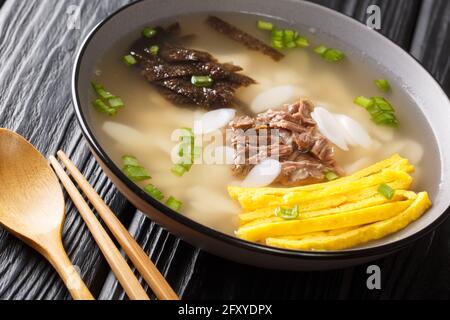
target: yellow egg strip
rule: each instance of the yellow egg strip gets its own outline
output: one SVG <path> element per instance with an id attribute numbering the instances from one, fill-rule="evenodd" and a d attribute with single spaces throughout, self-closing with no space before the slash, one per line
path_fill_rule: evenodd
<path id="1" fill-rule="evenodd" d="M 308 219 L 266 223 L 240 228 L 236 233 L 237 237 L 250 241 L 262 241 L 269 237 L 290 236 L 294 236 L 321 231 L 325 231 L 339 229 L 367 224 L 388 219 L 400 213 L 410 206 L 414 200 L 405 200 L 376 206 L 369 208 L 362 209 L 326 216 L 322 216 Z"/>
<path id="2" fill-rule="evenodd" d="M 422 191 L 417 197 L 411 205 L 404 211 L 398 215 L 383 221 L 378 222 L 337 235 L 332 236 L 314 237 L 299 239 L 271 238 L 267 238 L 266 244 L 271 246 L 296 250 L 340 250 L 347 249 L 370 241 L 379 239 L 403 229 L 411 223 L 421 217 L 432 205 L 427 193 Z"/>
<path id="3" fill-rule="evenodd" d="M 406 173 L 402 171 L 394 171 L 389 169 L 385 169 L 380 173 L 353 181 L 348 181 L 344 183 L 331 185 L 327 187 L 315 190 L 314 192 L 302 191 L 291 192 L 282 196 L 266 195 L 256 195 L 252 196 L 244 195 L 240 196 L 238 200 L 245 211 L 253 211 L 262 208 L 285 206 L 292 206 L 296 204 L 303 203 L 338 195 L 341 194 L 351 194 L 371 187 L 378 186 L 383 183 L 389 184 L 395 181 L 401 181 L 408 189 L 412 182 L 412 178 Z"/>
<path id="4" fill-rule="evenodd" d="M 310 203 L 299 203 L 299 215 L 298 219 L 305 219 L 319 216 L 330 215 L 347 211 L 357 210 L 390 202 L 402 200 L 406 200 L 408 191 L 397 190 L 393 198 L 390 200 L 379 194 L 376 187 L 374 188 L 366 189 L 365 192 L 359 192 L 353 195 L 342 195 L 335 197 L 320 199 Z M 240 214 L 239 219 L 241 226 L 247 226 L 250 222 L 253 225 L 270 221 L 273 222 L 283 221 L 283 219 L 276 217 L 276 208 L 264 208 L 252 212 Z"/>
<path id="5" fill-rule="evenodd" d="M 349 176 L 329 182 L 291 188 L 246 188 L 231 186 L 228 189 L 230 195 L 234 200 L 238 200 L 239 197 L 243 195 L 249 196 L 254 195 L 283 195 L 290 192 L 313 191 L 348 181 L 355 180 L 378 173 L 385 169 L 390 169 L 410 173 L 414 172 L 414 166 L 411 165 L 408 160 L 403 158 L 397 154 L 395 154 L 390 158 L 375 164 L 365 169 L 359 171 Z"/>

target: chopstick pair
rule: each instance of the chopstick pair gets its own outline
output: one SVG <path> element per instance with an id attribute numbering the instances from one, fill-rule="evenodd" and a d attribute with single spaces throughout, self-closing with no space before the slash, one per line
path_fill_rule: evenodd
<path id="1" fill-rule="evenodd" d="M 138 244 L 123 225 L 72 162 L 62 151 L 58 151 L 57 155 L 80 188 L 85 194 L 111 232 L 139 272 L 153 291 L 159 300 L 179 300 L 179 298 L 163 276 Z M 76 206 L 115 275 L 130 299 L 135 300 L 149 300 L 148 296 L 119 250 L 100 223 L 68 175 L 55 157 L 51 156 L 49 159 L 52 166 L 63 185 Z"/>

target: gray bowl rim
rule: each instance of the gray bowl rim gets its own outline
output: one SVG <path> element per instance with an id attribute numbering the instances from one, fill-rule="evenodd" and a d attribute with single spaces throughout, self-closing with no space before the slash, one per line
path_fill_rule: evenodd
<path id="1" fill-rule="evenodd" d="M 411 235 L 402 239 L 386 244 L 371 248 L 354 249 L 350 251 L 307 251 L 291 250 L 271 247 L 237 238 L 223 233 L 196 222 L 169 208 L 147 194 L 138 186 L 129 179 L 112 160 L 101 146 L 90 127 L 82 109 L 77 87 L 79 71 L 84 53 L 96 33 L 108 22 L 118 14 L 127 9 L 146 0 L 137 0 L 120 8 L 112 13 L 95 26 L 87 35 L 77 53 L 72 74 L 72 97 L 75 113 L 83 134 L 92 150 L 116 177 L 130 190 L 142 200 L 146 202 L 163 214 L 186 227 L 197 231 L 208 236 L 235 246 L 261 254 L 275 255 L 284 258 L 320 260 L 332 260 L 351 259 L 387 255 L 405 248 L 431 232 L 441 225 L 450 215 L 450 205 L 442 214 L 426 227 Z M 390 39 L 381 34 L 378 34 L 408 55 L 413 60 L 434 80 L 441 90 L 443 95 L 449 98 L 436 78 L 424 66 L 421 62 Z M 306 5 L 314 7 L 318 10 L 325 10 L 355 24 L 360 22 L 344 14 L 315 3 L 301 1 Z"/>

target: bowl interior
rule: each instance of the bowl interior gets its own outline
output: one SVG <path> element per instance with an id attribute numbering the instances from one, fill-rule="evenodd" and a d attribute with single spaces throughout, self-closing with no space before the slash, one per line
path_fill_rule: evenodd
<path id="1" fill-rule="evenodd" d="M 427 228 L 441 216 L 449 206 L 450 178 L 449 174 L 450 162 L 450 142 L 444 138 L 450 135 L 450 128 L 445 121 L 450 118 L 450 104 L 448 98 L 433 78 L 410 56 L 390 41 L 355 21 L 340 14 L 319 6 L 301 1 L 287 0 L 266 2 L 264 6 L 257 0 L 230 0 L 226 1 L 202 0 L 187 0 L 181 2 L 177 0 L 155 1 L 149 0 L 136 3 L 113 15 L 90 35 L 80 53 L 75 71 L 74 93 L 80 119 L 92 137 L 91 143 L 97 144 L 92 128 L 88 110 L 91 106 L 89 97 L 90 83 L 96 65 L 111 46 L 122 40 L 133 31 L 150 24 L 176 16 L 193 13 L 228 12 L 245 12 L 279 19 L 299 29 L 315 28 L 328 43 L 339 43 L 339 47 L 348 47 L 351 52 L 363 52 L 360 48 L 364 48 L 364 56 L 367 62 L 393 76 L 402 84 L 409 99 L 414 100 L 413 109 L 397 106 L 399 115 L 407 125 L 420 130 L 419 141 L 427 147 L 422 164 L 420 190 L 428 190 L 434 205 L 431 210 L 423 217 L 405 229 L 389 237 L 371 243 L 361 248 L 377 247 L 407 238 Z M 113 166 L 112 161 L 106 161 Z"/>

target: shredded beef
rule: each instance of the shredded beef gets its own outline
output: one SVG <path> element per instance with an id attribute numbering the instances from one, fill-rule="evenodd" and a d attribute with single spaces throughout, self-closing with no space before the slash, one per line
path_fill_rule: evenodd
<path id="1" fill-rule="evenodd" d="M 234 175 L 244 176 L 259 162 L 277 155 L 282 165 L 282 171 L 276 182 L 286 186 L 296 186 L 325 180 L 325 172 L 332 171 L 339 175 L 343 175 L 343 171 L 336 163 L 334 146 L 323 136 L 318 132 L 316 123 L 311 116 L 313 106 L 310 101 L 303 100 L 286 107 L 279 111 L 270 110 L 255 117 L 243 116 L 234 119 L 229 125 L 232 131 L 231 143 L 237 151 L 233 168 Z M 267 147 L 252 143 L 267 135 Z M 275 137 L 277 141 L 272 141 Z"/>

